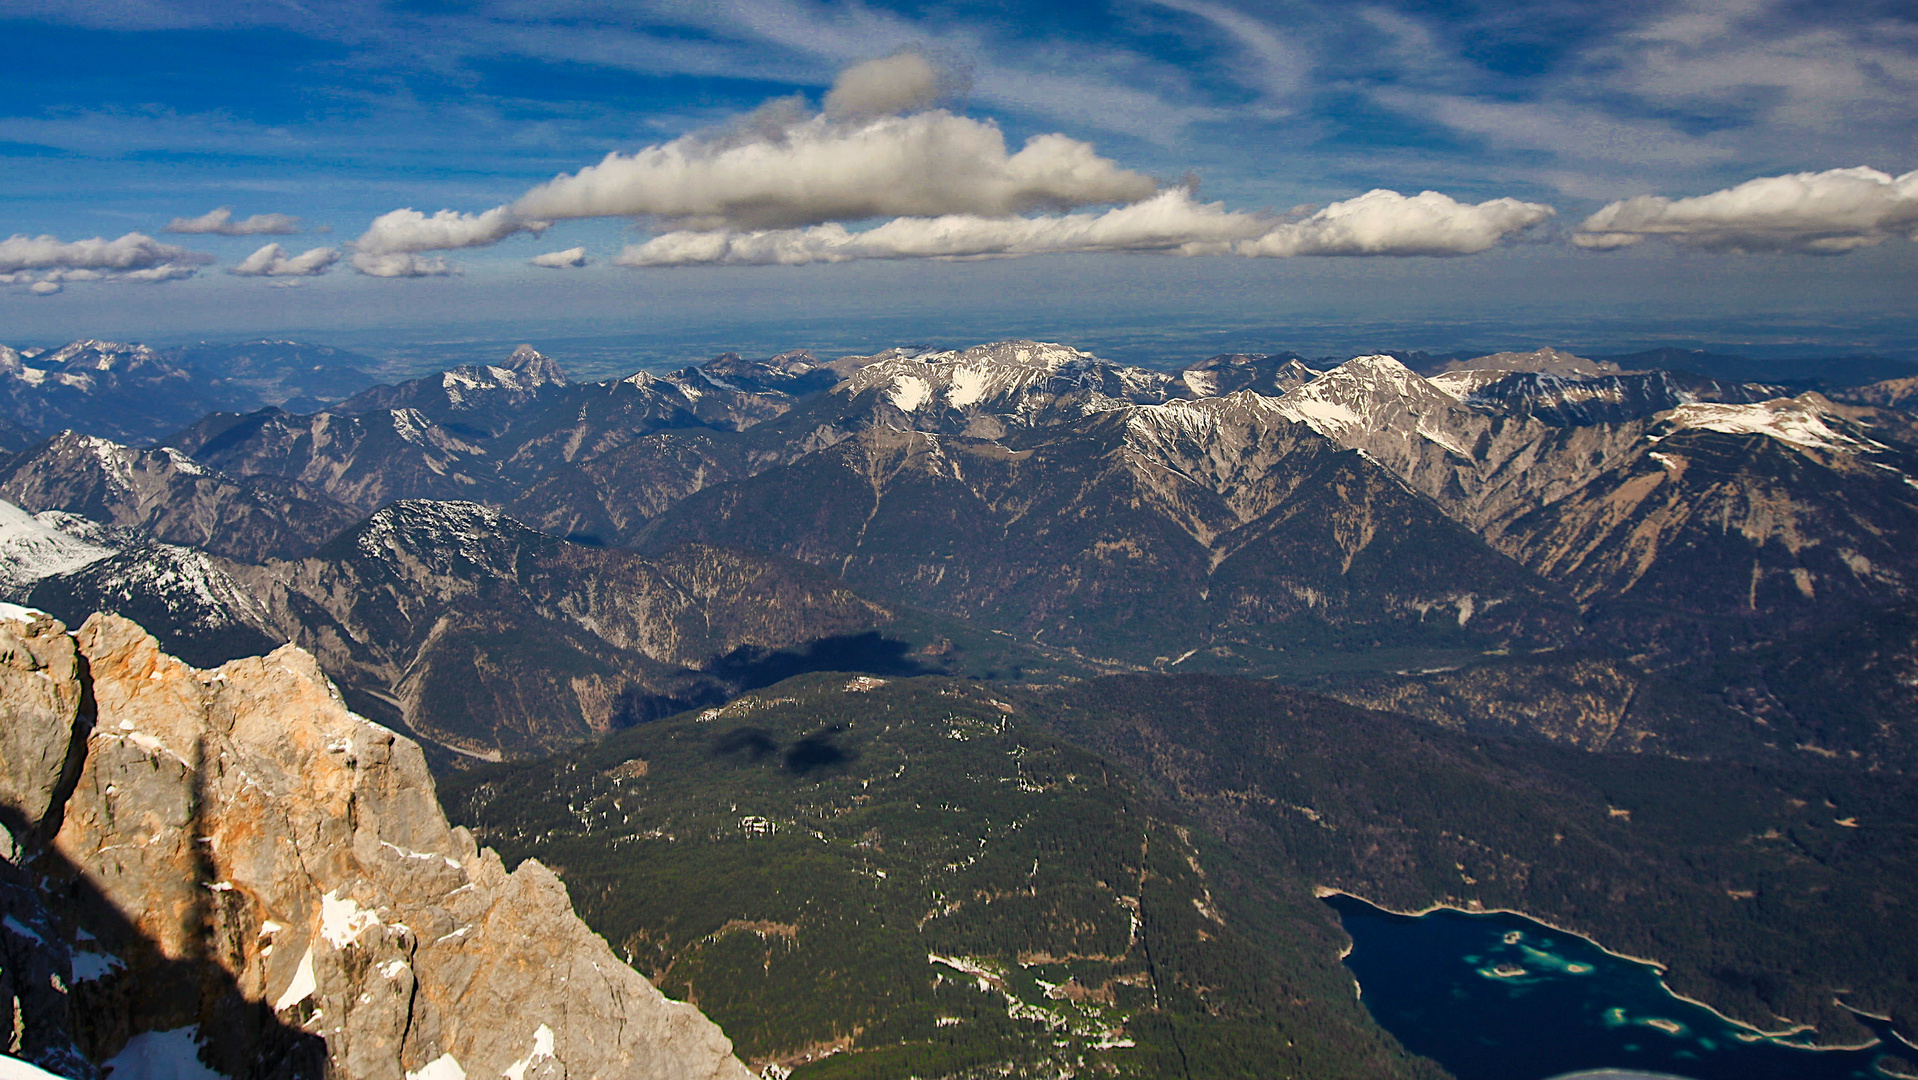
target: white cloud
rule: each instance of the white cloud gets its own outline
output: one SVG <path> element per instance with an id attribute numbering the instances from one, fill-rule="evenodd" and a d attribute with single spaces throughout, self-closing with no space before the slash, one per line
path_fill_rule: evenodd
<path id="1" fill-rule="evenodd" d="M 628 155 L 612 154 L 598 164 L 532 189 L 512 206 L 520 217 L 550 219 L 608 216 L 647 216 L 677 221 L 694 228 L 780 228 L 882 217 L 972 214 L 990 216 L 1137 200 L 1154 193 L 1155 181 L 1098 156 L 1090 144 L 1058 134 L 1035 135 L 1016 153 L 1010 153 L 997 125 L 940 111 L 841 123 L 821 115 L 795 120 L 772 131 L 684 137 Z"/>
<path id="2" fill-rule="evenodd" d="M 175 218 L 165 227 L 164 232 L 179 234 L 213 234 L 231 236 L 270 235 L 284 235 L 298 232 L 301 224 L 298 217 L 281 214 L 258 214 L 236 221 L 232 220 L 231 207 L 220 207 L 196 218 Z"/>
<path id="3" fill-rule="evenodd" d="M 196 267 L 170 263 L 104 275 L 105 280 L 150 283 L 184 279 L 194 276 L 197 271 Z M 68 280 L 74 279 L 69 275 Z"/>
<path id="4" fill-rule="evenodd" d="M 377 217 L 353 245 L 362 254 L 379 255 L 453 249 L 490 245 L 520 232 L 542 232 L 548 222 L 528 219 L 503 206 L 477 214 L 466 214 L 443 209 L 430 217 L 410 208 L 395 210 Z"/>
<path id="5" fill-rule="evenodd" d="M 414 253 L 376 253 L 361 251 L 354 254 L 350 261 L 355 271 L 370 276 L 388 278 L 400 278 L 454 276 L 460 273 L 458 269 L 441 257 L 424 258 Z"/>
<path id="6" fill-rule="evenodd" d="M 899 217 L 864 232 L 851 232 L 836 222 L 804 229 L 750 231 L 679 231 L 627 248 L 613 261 L 624 266 L 683 266 L 705 264 L 786 265 L 866 259 L 987 257 L 1077 252 L 1172 251 L 1202 244 L 1217 247 L 1262 234 L 1272 223 L 1262 216 L 1224 210 L 1220 204 L 1194 204 L 1185 188 L 1173 188 L 1141 201 L 1096 214 L 1086 213 L 1028 218 L 949 215 L 934 217 Z"/>
<path id="7" fill-rule="evenodd" d="M 1155 181 L 1098 156 L 1090 144 L 1058 134 L 1036 135 L 1011 154 L 997 125 L 937 111 L 843 122 L 824 115 L 805 115 L 790 101 L 775 101 L 746 118 L 738 128 L 719 134 L 687 136 L 628 155 L 611 153 L 601 162 L 532 189 L 515 202 L 473 215 L 444 210 L 430 217 L 409 208 L 377 217 L 355 244 L 354 268 L 379 277 L 452 272 L 437 260 L 405 260 L 396 256 L 493 244 L 520 232 L 540 233 L 554 220 L 611 216 L 664 218 L 697 229 L 779 228 L 886 217 L 968 214 L 987 217 L 1143 199 L 1155 193 Z M 871 108 L 908 80 L 894 72 L 895 84 L 861 89 L 860 106 Z"/>
<path id="8" fill-rule="evenodd" d="M 841 72 L 824 101 L 824 113 L 834 118 L 855 120 L 927 109 L 954 87 L 938 68 L 918 49 L 906 49 L 888 56 L 855 65 Z"/>
<path id="9" fill-rule="evenodd" d="M 214 261 L 211 255 L 163 243 L 136 231 L 110 241 L 100 237 L 64 243 L 50 234 L 34 237 L 18 234 L 0 242 L 0 281 L 19 284 L 39 273 L 31 291 L 43 296 L 58 292 L 65 282 L 110 281 L 145 283 L 175 280 L 194 276 L 198 266 Z"/>
<path id="10" fill-rule="evenodd" d="M 1649 237 L 1662 237 L 1687 246 L 1723 251 L 1786 251 L 1819 254 L 1839 254 L 1880 243 L 1893 234 L 1918 239 L 1918 171 L 1895 177 L 1872 168 L 1858 167 L 1758 178 L 1702 196 L 1674 199 L 1663 196 L 1643 195 L 1609 204 L 1583 221 L 1572 239 L 1581 247 L 1604 250 L 1634 245 Z"/>
<path id="11" fill-rule="evenodd" d="M 63 242 L 50 235 L 31 237 L 18 233 L 0 242 L 0 273 L 28 270 L 56 270 L 89 269 L 118 272 L 132 272 L 168 264 L 190 266 L 213 262 L 213 256 L 160 242 L 139 232 L 131 232 L 113 240 L 97 238 Z"/>
<path id="12" fill-rule="evenodd" d="M 1173 188 L 1141 201 L 1104 212 L 1026 218 L 967 215 L 897 218 L 864 232 L 853 232 L 834 222 L 804 229 L 744 231 L 677 231 L 625 249 L 614 261 L 628 267 L 715 265 L 796 265 L 866 259 L 1003 257 L 1044 254 L 1112 252 L 1163 252 L 1191 255 L 1236 254 L 1249 257 L 1292 257 L 1314 255 L 1459 255 L 1480 252 L 1553 216 L 1553 208 L 1506 198 L 1469 206 L 1432 191 L 1409 197 L 1381 189 L 1327 207 L 1299 220 L 1275 220 L 1267 215 L 1225 210 L 1219 203 L 1195 203 L 1185 188 Z"/>
<path id="13" fill-rule="evenodd" d="M 1427 191 L 1411 197 L 1380 188 L 1355 198 L 1334 203 L 1302 219 L 1281 224 L 1259 238 L 1239 243 L 1235 249 L 1241 255 L 1280 257 L 1315 255 L 1453 256 L 1481 253 L 1551 218 L 1556 213 L 1551 206 L 1503 197 L 1474 205 L 1459 202 L 1439 192 Z"/>
<path id="14" fill-rule="evenodd" d="M 288 277 L 318 276 L 325 273 L 340 257 L 337 249 L 328 247 L 313 248 L 297 256 L 289 256 L 280 243 L 268 243 L 237 264 L 228 268 L 228 273 L 239 276 Z"/>
<path id="15" fill-rule="evenodd" d="M 547 268 L 577 268 L 587 265 L 586 247 L 578 246 L 573 248 L 541 254 L 530 260 L 532 266 Z"/>

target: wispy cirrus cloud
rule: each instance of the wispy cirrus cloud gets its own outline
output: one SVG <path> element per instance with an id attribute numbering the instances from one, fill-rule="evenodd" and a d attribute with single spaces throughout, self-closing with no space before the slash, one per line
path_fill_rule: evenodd
<path id="1" fill-rule="evenodd" d="M 1918 17 L 1893 5 L 1813 6 L 1782 0 L 1670 0 L 1646 7 L 1617 7 L 1598 14 L 1594 26 L 1520 49 L 1486 48 L 1489 43 L 1530 36 L 1498 21 L 1498 11 L 1461 21 L 1403 9 L 1361 8 L 1361 17 L 1377 30 L 1396 65 L 1391 74 L 1359 80 L 1364 96 L 1400 115 L 1416 118 L 1460 138 L 1462 152 L 1533 161 L 1541 181 L 1568 192 L 1618 194 L 1653 183 L 1726 180 L 1728 175 L 1846 160 L 1907 161 L 1915 148 L 1910 132 L 1918 129 Z M 1518 69 L 1490 65 L 1515 54 L 1527 61 Z"/>

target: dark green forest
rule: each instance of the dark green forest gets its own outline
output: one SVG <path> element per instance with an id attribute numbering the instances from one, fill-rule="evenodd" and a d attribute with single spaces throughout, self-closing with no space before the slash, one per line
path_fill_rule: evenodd
<path id="1" fill-rule="evenodd" d="M 777 1062 L 804 1078 L 1055 1074 L 1061 1067 L 1141 1077 L 1441 1076 L 1431 1063 L 1407 1057 L 1367 1017 L 1339 960 L 1345 938 L 1315 890 L 1339 888 L 1393 907 L 1513 908 L 1590 936 L 1608 948 L 1668 963 L 1672 987 L 1762 1028 L 1809 1021 L 1840 1042 L 1860 1031 L 1834 1000 L 1909 1020 L 1918 1014 L 1918 941 L 1907 933 L 1918 876 L 1918 830 L 1907 780 L 1611 753 L 1450 731 L 1259 681 L 1210 676 L 1120 676 L 1046 689 L 1014 689 L 942 678 L 892 679 L 813 673 L 707 710 L 640 725 L 580 751 L 448 777 L 441 792 L 451 814 L 512 861 L 534 856 L 562 873 L 583 916 L 668 993 L 701 1005 L 754 1063 Z"/>

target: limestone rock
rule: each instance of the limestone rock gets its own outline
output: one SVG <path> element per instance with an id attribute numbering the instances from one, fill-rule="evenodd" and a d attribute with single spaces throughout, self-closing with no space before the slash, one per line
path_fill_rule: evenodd
<path id="1" fill-rule="evenodd" d="M 94 616 L 74 636 L 95 715 L 79 774 L 48 852 L 34 864 L 63 912 L 98 939 L 97 976 L 76 986 L 81 1044 L 96 1061 L 113 1055 L 133 1034 L 198 1025 L 204 1060 L 229 1076 L 442 1080 L 470 1076 L 732 1079 L 750 1076 L 722 1032 L 693 1006 L 668 1000 L 574 916 L 564 884 L 535 862 L 508 873 L 496 855 L 446 823 L 417 744 L 349 712 L 310 655 L 294 647 L 200 671 L 168 655 L 137 625 L 116 616 Z M 7 669 L 9 704 L 25 678 Z"/>
<path id="2" fill-rule="evenodd" d="M 23 619 L 0 617 L 0 701 L 5 701 L 5 723 L 0 725 L 0 800 L 5 809 L 4 826 L 13 831 L 35 830 L 53 807 L 72 747 L 82 697 L 73 640 L 60 622 L 30 613 Z M 11 850 L 0 853 L 11 858 Z"/>

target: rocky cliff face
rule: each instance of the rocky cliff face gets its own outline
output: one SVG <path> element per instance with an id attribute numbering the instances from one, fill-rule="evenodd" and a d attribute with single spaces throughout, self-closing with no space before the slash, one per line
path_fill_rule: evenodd
<path id="1" fill-rule="evenodd" d="M 417 744 L 349 712 L 310 656 L 295 647 L 201 671 L 165 654 L 136 623 L 95 616 L 71 636 L 56 621 L 0 618 L 0 695 L 10 716 L 0 790 L 11 839 L 0 873 L 0 902 L 29 916 L 7 918 L 4 989 L 17 1001 L 12 1053 L 78 1078 L 131 1046 L 147 1049 L 162 1032 L 224 1076 L 460 1080 L 467 1076 L 744 1079 L 724 1034 L 692 1006 L 667 1000 L 574 916 L 564 885 L 535 861 L 508 873 L 497 856 L 445 821 Z M 35 893 L 51 901 L 30 912 Z"/>

